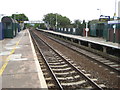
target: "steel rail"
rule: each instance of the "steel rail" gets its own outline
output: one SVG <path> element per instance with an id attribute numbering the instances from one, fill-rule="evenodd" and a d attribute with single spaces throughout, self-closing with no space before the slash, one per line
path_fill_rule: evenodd
<path id="1" fill-rule="evenodd" d="M 79 53 L 85 56 L 87 56 L 89 58 L 102 65 L 103 65 L 108 68 L 117 73 L 120 74 L 120 70 L 115 69 L 115 68 L 112 67 L 91 57 L 92 57 L 82 53 L 82 52 L 79 51 L 74 49 L 66 45 L 65 45 L 63 43 L 61 43 L 58 41 L 49 36 L 46 36 L 52 40 L 56 41 L 57 43 L 64 45 L 66 47 L 75 51 L 75 52 Z M 76 47 L 79 48 L 79 47 L 75 46 Z M 65 42 L 66 43 L 66 42 Z M 73 45 L 74 46 L 74 45 Z M 83 50 L 83 49 L 82 49 Z M 86 51 L 86 50 L 85 50 Z M 87 52 L 88 52 L 88 51 Z M 99 55 L 98 55 L 99 56 Z"/>
<path id="2" fill-rule="evenodd" d="M 49 65 L 46 59 L 39 46 L 39 45 L 33 35 L 32 36 L 33 32 L 31 35 L 34 41 L 37 46 L 40 53 L 41 53 L 42 57 L 44 60 L 46 64 L 52 75 L 56 83 L 60 90 L 63 90 L 63 88 L 56 76 Z M 39 38 L 37 35 L 36 36 Z"/>
<path id="3" fill-rule="evenodd" d="M 58 55 L 63 59 L 71 66 L 80 74 L 91 83 L 92 86 L 96 88 L 94 89 L 103 90 L 98 84 L 93 81 L 81 71 L 73 65 L 62 56 L 60 55 L 58 51 L 57 51 L 46 42 L 40 37 L 38 36 L 45 44 L 49 47 L 56 53 L 58 54 L 56 55 Z"/>

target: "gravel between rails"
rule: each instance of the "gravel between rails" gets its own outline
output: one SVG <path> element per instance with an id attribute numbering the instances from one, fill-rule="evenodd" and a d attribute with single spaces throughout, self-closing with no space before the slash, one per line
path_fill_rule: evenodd
<path id="1" fill-rule="evenodd" d="M 57 43 L 54 41 L 50 39 L 49 39 L 43 35 L 42 36 L 41 32 L 37 31 L 35 31 L 35 33 L 40 35 L 40 37 L 41 37 L 57 50 L 63 54 L 67 57 L 72 60 L 84 70 L 89 73 L 94 77 L 98 79 L 99 81 L 100 82 L 104 84 L 109 88 L 115 89 L 118 88 L 120 89 L 120 76 L 119 76 L 115 73 L 112 72 L 104 67 L 97 64 L 93 62 L 93 61 L 86 57 L 77 53 L 78 52 L 73 51 L 62 45 Z"/>

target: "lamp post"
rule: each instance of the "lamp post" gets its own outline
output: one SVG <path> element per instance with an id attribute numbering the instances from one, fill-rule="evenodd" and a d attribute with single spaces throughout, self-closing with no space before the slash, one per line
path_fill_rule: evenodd
<path id="1" fill-rule="evenodd" d="M 113 43 L 115 43 L 116 34 L 115 36 L 116 32 L 116 24 L 114 24 L 113 27 L 114 31 L 113 36 Z M 118 20 L 117 19 L 116 12 L 116 8 L 117 0 L 115 0 L 115 8 L 114 17 L 114 21 Z"/>
<path id="2" fill-rule="evenodd" d="M 115 43 L 115 41 L 116 35 L 115 37 L 116 29 L 116 25 L 113 25 L 114 32 L 113 35 L 113 43 Z"/>
<path id="3" fill-rule="evenodd" d="M 17 11 L 14 15 L 14 20 L 16 20 L 16 14 L 18 14 L 18 13 Z"/>
<path id="4" fill-rule="evenodd" d="M 117 0 L 115 0 L 115 8 L 114 17 L 113 15 L 114 20 L 117 20 L 116 11 L 117 4 Z"/>
<path id="5" fill-rule="evenodd" d="M 116 14 L 116 10 L 117 0 L 115 0 L 115 9 L 114 16 L 114 20 L 116 20 L 117 19 Z"/>
<path id="6" fill-rule="evenodd" d="M 101 9 L 97 8 L 99 9 L 96 9 L 100 11 L 99 15 L 100 13 L 100 17 L 101 15 Z"/>
<path id="7" fill-rule="evenodd" d="M 86 19 L 86 30 L 85 28 L 86 33 L 86 37 L 88 37 L 88 33 L 89 29 L 88 26 L 88 21 Z"/>
<path id="8" fill-rule="evenodd" d="M 57 29 L 57 12 L 56 14 L 56 31 Z"/>

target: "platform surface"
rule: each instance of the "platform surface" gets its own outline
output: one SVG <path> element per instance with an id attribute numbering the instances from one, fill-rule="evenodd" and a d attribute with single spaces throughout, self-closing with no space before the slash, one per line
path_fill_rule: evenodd
<path id="1" fill-rule="evenodd" d="M 47 88 L 46 82 L 45 82 L 43 74 L 39 65 L 39 64 L 34 48 L 30 35 L 28 30 L 27 29 L 22 31 L 14 38 L 12 39 L 5 39 L 1 41 L 0 42 L 0 88 Z"/>
<path id="2" fill-rule="evenodd" d="M 107 41 L 107 43 L 105 39 L 97 37 L 89 37 L 88 35 L 88 37 L 76 35 L 67 34 L 53 31 L 47 30 L 45 30 L 39 29 L 45 32 L 47 32 L 60 35 L 63 36 L 76 39 L 85 41 L 93 43 L 98 44 L 105 46 L 114 48 L 119 49 L 120 49 L 120 44 Z"/>

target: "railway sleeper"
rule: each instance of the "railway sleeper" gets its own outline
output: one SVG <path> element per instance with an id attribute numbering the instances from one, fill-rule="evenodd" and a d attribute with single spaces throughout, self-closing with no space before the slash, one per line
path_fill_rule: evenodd
<path id="1" fill-rule="evenodd" d="M 62 65 L 57 66 L 51 65 L 50 64 L 51 68 L 56 69 L 58 69 L 70 68 L 68 65 L 64 65 L 66 66 Z M 75 67 L 80 69 L 80 66 L 75 65 L 77 66 L 75 66 L 74 64 Z M 66 69 L 66 70 L 67 70 L 68 69 Z"/>
<path id="2" fill-rule="evenodd" d="M 52 62 L 55 63 L 56 62 L 63 63 L 63 60 L 61 59 L 54 59 L 56 60 L 51 60 L 51 64 Z"/>
<path id="3" fill-rule="evenodd" d="M 48 80 L 52 80 L 52 78 L 51 77 L 47 77 L 44 79 Z"/>
<path id="4" fill-rule="evenodd" d="M 64 72 L 60 71 L 59 73 L 54 71 L 56 75 L 66 75 L 75 74 L 77 72 L 75 71 L 70 71 Z"/>
<path id="5" fill-rule="evenodd" d="M 79 88 L 80 86 L 81 89 L 88 88 L 93 88 L 89 83 L 88 81 L 84 80 L 79 80 L 81 81 L 69 82 L 62 82 L 61 84 L 64 86 L 71 86 L 77 88 L 78 87 Z M 99 84 L 100 87 L 104 88 L 107 87 L 103 84 Z"/>
<path id="6" fill-rule="evenodd" d="M 45 76 L 50 75 L 46 72 L 44 72 L 43 75 Z"/>
<path id="7" fill-rule="evenodd" d="M 111 61 L 107 60 L 103 60 L 99 62 L 108 63 Z"/>
<path id="8" fill-rule="evenodd" d="M 59 81 L 62 83 L 73 83 L 78 82 L 85 79 L 80 78 L 74 78 L 72 79 L 63 79 Z"/>
<path id="9" fill-rule="evenodd" d="M 112 65 L 116 63 L 113 62 L 106 62 L 105 64 L 111 65 L 112 63 Z"/>
<path id="10" fill-rule="evenodd" d="M 59 80 L 66 80 L 64 79 L 68 80 L 69 79 L 80 78 L 80 75 L 76 75 L 73 77 L 70 76 L 66 77 L 58 77 Z"/>
<path id="11" fill-rule="evenodd" d="M 55 69 L 52 68 L 53 71 L 67 71 L 71 70 L 71 67 L 66 67 L 68 68 L 53 68 Z"/>
<path id="12" fill-rule="evenodd" d="M 118 70 L 120 70 L 120 68 L 115 68 Z"/>
<path id="13" fill-rule="evenodd" d="M 72 82 L 66 83 L 68 82 L 64 83 L 61 83 L 61 85 L 66 86 L 79 85 L 83 84 L 87 82 L 86 80 L 82 80 L 77 82 Z"/>
<path id="14" fill-rule="evenodd" d="M 42 72 L 44 73 L 48 71 L 46 68 L 41 70 L 43 71 Z"/>
<path id="15" fill-rule="evenodd" d="M 112 67 L 119 67 L 120 65 L 109 65 Z"/>
<path id="16" fill-rule="evenodd" d="M 47 67 L 41 66 L 40 65 L 41 69 L 45 69 Z"/>
<path id="17" fill-rule="evenodd" d="M 62 68 L 60 67 L 64 68 L 69 66 L 66 64 L 63 65 L 61 65 L 57 66 L 59 65 L 55 66 L 54 65 L 52 66 L 51 64 L 51 68 Z"/>
<path id="18" fill-rule="evenodd" d="M 51 63 L 53 62 L 48 62 L 49 64 L 56 65 L 61 65 L 66 63 L 64 62 L 57 62 Z"/>
<path id="19" fill-rule="evenodd" d="M 56 86 L 52 83 L 47 83 L 48 88 L 54 88 Z"/>

